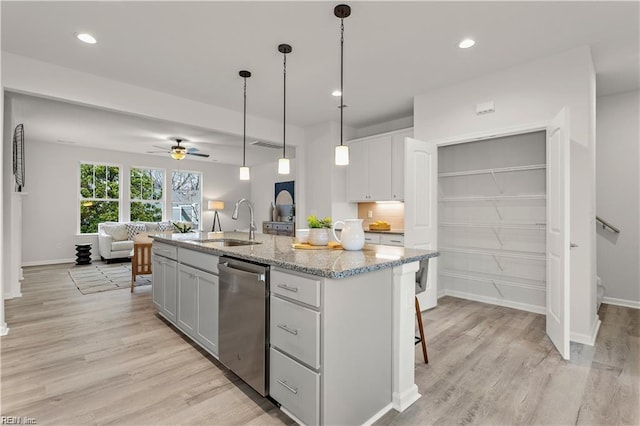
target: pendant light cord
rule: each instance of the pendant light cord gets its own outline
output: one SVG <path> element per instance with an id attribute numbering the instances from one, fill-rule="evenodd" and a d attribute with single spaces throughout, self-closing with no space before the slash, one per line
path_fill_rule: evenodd
<path id="1" fill-rule="evenodd" d="M 246 106 L 247 88 L 246 90 L 247 84 L 246 77 L 244 77 L 244 97 L 243 118 L 244 116 L 243 123 L 243 161 L 242 166 L 244 167 L 246 166 L 245 162 L 246 158 Z"/>
<path id="2" fill-rule="evenodd" d="M 286 158 L 286 53 L 283 53 L 283 100 L 284 98 L 283 107 L 283 158 Z"/>
<path id="3" fill-rule="evenodd" d="M 343 73 L 344 63 L 344 20 L 345 19 L 341 18 L 341 37 L 340 41 L 341 47 L 340 70 L 340 91 L 341 95 L 340 98 L 340 146 L 344 145 L 343 144 L 343 119 L 344 103 L 343 96 L 344 98 L 343 84 L 343 80 L 344 71 Z"/>

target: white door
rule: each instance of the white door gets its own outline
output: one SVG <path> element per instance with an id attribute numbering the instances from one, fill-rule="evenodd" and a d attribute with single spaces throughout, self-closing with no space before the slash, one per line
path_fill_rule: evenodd
<path id="1" fill-rule="evenodd" d="M 569 126 L 569 109 L 563 108 L 547 127 L 547 265 L 546 302 L 546 332 L 564 359 L 570 358 L 570 234 L 570 191 L 570 149 Z"/>
<path id="2" fill-rule="evenodd" d="M 437 144 L 409 138 L 405 138 L 405 178 L 404 187 L 405 209 L 405 247 L 432 250 L 437 250 Z M 426 290 L 417 296 L 422 310 L 437 306 L 437 259 L 432 257 L 429 261 L 429 267 Z"/>

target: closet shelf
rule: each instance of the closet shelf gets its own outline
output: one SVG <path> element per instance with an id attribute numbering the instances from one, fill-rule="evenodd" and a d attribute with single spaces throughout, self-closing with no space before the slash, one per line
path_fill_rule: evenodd
<path id="1" fill-rule="evenodd" d="M 453 172 L 449 172 L 439 173 L 437 177 L 445 177 L 466 176 L 484 174 L 489 174 L 510 172 L 525 171 L 537 170 L 546 169 L 546 164 L 534 164 L 536 165 L 513 166 L 509 167 L 486 169 L 473 170 Z"/>
<path id="2" fill-rule="evenodd" d="M 546 200 L 546 194 L 532 194 L 530 195 L 514 195 L 510 196 L 506 195 L 500 196 L 478 196 L 456 197 L 441 197 L 439 201 L 444 202 L 455 202 L 478 201 L 510 201 L 533 200 Z"/>
<path id="3" fill-rule="evenodd" d="M 470 254 L 504 257 L 533 260 L 539 260 L 543 261 L 546 260 L 546 253 L 542 252 L 531 252 L 500 249 L 494 248 L 494 249 L 470 247 L 441 247 L 438 249 L 442 252 L 446 252 Z"/>
<path id="4" fill-rule="evenodd" d="M 493 274 L 463 271 L 465 272 L 447 269 L 441 269 L 439 275 L 455 278 L 491 283 L 495 286 L 498 285 L 502 285 L 540 291 L 546 291 L 546 281 L 513 277 L 515 279 L 511 280 L 507 277 Z M 500 290 L 496 287 L 496 288 L 500 294 Z"/>
<path id="5" fill-rule="evenodd" d="M 448 227 L 463 227 L 478 228 L 501 229 L 509 229 L 532 230 L 546 230 L 546 224 L 542 222 L 534 223 L 491 223 L 469 222 L 441 222 L 439 226 Z"/>

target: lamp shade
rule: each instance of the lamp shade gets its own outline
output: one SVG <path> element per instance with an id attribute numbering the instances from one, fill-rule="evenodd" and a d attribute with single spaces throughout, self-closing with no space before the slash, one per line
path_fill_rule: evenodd
<path id="1" fill-rule="evenodd" d="M 349 150 L 348 146 L 344 145 L 339 145 L 335 147 L 335 164 L 338 165 L 349 165 Z"/>
<path id="2" fill-rule="evenodd" d="M 208 209 L 211 210 L 223 210 L 225 206 L 224 203 L 224 201 L 211 200 L 209 201 L 208 202 Z"/>
<path id="3" fill-rule="evenodd" d="M 290 162 L 288 158 L 280 158 L 278 164 L 278 173 L 281 174 L 289 174 L 290 172 Z"/>
<path id="4" fill-rule="evenodd" d="M 243 166 L 241 167 L 240 168 L 240 180 L 250 180 L 250 171 L 249 167 Z"/>

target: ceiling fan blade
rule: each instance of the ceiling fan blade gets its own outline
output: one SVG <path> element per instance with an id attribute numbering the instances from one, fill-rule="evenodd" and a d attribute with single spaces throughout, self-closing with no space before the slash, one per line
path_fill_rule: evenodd
<path id="1" fill-rule="evenodd" d="M 152 146 L 159 149 L 163 149 L 165 150 L 169 149 L 169 148 L 165 146 L 153 145 Z"/>
<path id="2" fill-rule="evenodd" d="M 202 157 L 206 157 L 207 158 L 211 156 L 208 154 L 197 153 L 191 152 L 187 152 L 187 155 L 198 156 Z"/>
<path id="3" fill-rule="evenodd" d="M 199 151 L 199 149 L 195 147 L 189 147 L 188 149 L 187 147 L 187 152 L 190 153 L 194 153 Z"/>
<path id="4" fill-rule="evenodd" d="M 162 150 L 164 151 L 147 151 L 147 153 L 170 153 L 170 151 Z"/>

